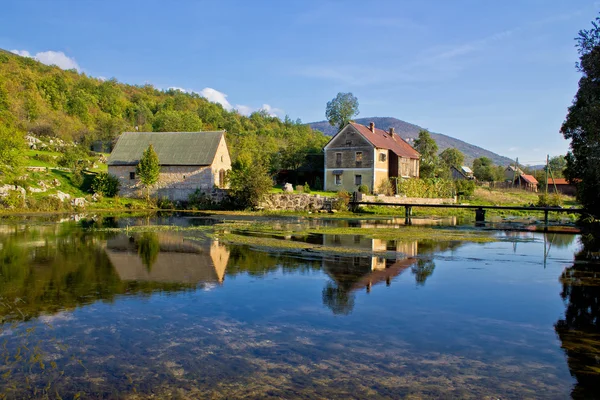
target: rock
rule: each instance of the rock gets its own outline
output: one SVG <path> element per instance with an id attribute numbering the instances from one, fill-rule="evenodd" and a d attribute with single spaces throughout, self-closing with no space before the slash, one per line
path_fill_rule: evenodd
<path id="1" fill-rule="evenodd" d="M 99 201 L 102 197 L 102 195 L 98 193 L 94 193 L 92 196 L 92 200 L 95 202 Z"/>
<path id="2" fill-rule="evenodd" d="M 71 205 L 75 206 L 76 207 L 84 207 L 86 202 L 87 201 L 83 198 L 76 198 L 71 200 Z"/>
<path id="3" fill-rule="evenodd" d="M 283 188 L 283 191 L 287 193 L 293 193 L 294 189 L 292 184 L 290 183 L 286 183 Z"/>
<path id="4" fill-rule="evenodd" d="M 4 197 L 8 195 L 11 191 L 15 191 L 19 192 L 22 196 L 26 196 L 26 190 L 22 187 L 15 185 L 10 185 L 6 184 L 2 186 L 0 186 L 0 197 Z"/>
<path id="5" fill-rule="evenodd" d="M 69 200 L 71 197 L 69 194 L 59 191 L 55 194 L 51 195 L 51 197 L 55 197 L 64 202 L 65 200 Z"/>
<path id="6" fill-rule="evenodd" d="M 53 186 L 57 187 L 61 186 L 61 184 L 59 180 L 55 178 L 52 182 Z"/>
<path id="7" fill-rule="evenodd" d="M 28 190 L 31 193 L 39 193 L 46 192 L 46 189 L 44 188 L 39 188 L 29 187 Z"/>

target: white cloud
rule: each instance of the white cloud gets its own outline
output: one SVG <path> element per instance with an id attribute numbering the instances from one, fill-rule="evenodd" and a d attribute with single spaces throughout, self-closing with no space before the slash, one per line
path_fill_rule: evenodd
<path id="1" fill-rule="evenodd" d="M 25 57 L 31 57 L 31 55 L 28 51 L 24 50 L 11 50 L 11 52 L 20 56 Z"/>
<path id="2" fill-rule="evenodd" d="M 284 110 L 272 106 L 268 104 L 264 104 L 259 109 L 251 106 L 236 104 L 234 107 L 227 99 L 228 95 L 213 88 L 207 87 L 198 92 L 194 90 L 175 86 L 172 86 L 167 89 L 174 90 L 178 90 L 184 93 L 197 93 L 208 100 L 222 105 L 224 109 L 230 111 L 235 110 L 241 114 L 241 115 L 248 116 L 254 112 L 261 110 L 266 111 L 271 116 L 276 117 L 280 117 L 284 115 Z"/>
<path id="3" fill-rule="evenodd" d="M 207 99 L 212 102 L 220 103 L 226 110 L 232 110 L 233 108 L 227 99 L 227 95 L 217 90 L 212 88 L 206 87 L 199 92 L 199 94 Z"/>
<path id="4" fill-rule="evenodd" d="M 273 107 L 268 104 L 262 104 L 264 105 L 260 109 L 266 111 L 269 115 L 273 117 L 278 116 L 282 116 L 284 113 L 285 112 L 281 109 Z"/>
<path id="5" fill-rule="evenodd" d="M 253 107 L 242 105 L 236 105 L 235 108 L 240 114 L 247 116 L 251 114 L 251 113 L 255 111 Z"/>
<path id="6" fill-rule="evenodd" d="M 55 65 L 63 69 L 76 69 L 77 71 L 81 71 L 81 68 L 78 64 L 74 58 L 69 57 L 62 52 L 58 51 L 51 51 L 39 52 L 32 56 L 27 50 L 11 50 L 12 53 L 25 57 L 32 58 L 44 64 L 49 65 Z"/>

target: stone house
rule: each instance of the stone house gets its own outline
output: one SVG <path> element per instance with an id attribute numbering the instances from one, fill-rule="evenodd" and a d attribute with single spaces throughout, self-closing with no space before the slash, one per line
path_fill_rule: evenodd
<path id="1" fill-rule="evenodd" d="M 452 179 L 455 180 L 473 180 L 474 176 L 472 171 L 469 167 L 465 166 L 458 167 L 452 166 L 451 166 L 450 170 Z"/>
<path id="2" fill-rule="evenodd" d="M 215 131 L 211 132 L 125 132 L 119 138 L 108 160 L 108 172 L 118 178 L 120 183 L 120 195 L 126 197 L 143 197 L 143 187 L 136 173 L 136 167 L 144 151 L 152 144 L 158 156 L 160 164 L 160 175 L 158 183 L 151 188 L 151 195 L 156 197 L 182 201 L 188 200 L 190 194 L 194 193 L 197 189 L 207 194 L 213 191 L 214 187 L 225 189 L 227 185 L 225 178 L 227 171 L 231 170 L 231 160 L 225 138 L 225 131 Z"/>
<path id="3" fill-rule="evenodd" d="M 395 178 L 419 178 L 419 172 L 420 154 L 396 133 L 391 127 L 389 131 L 378 130 L 372 122 L 369 127 L 354 123 L 349 123 L 331 139 L 324 149 L 325 155 L 324 189 L 328 191 L 337 191 L 343 189 L 354 193 L 360 185 L 366 185 L 371 192 L 377 192 L 382 182 Z"/>
<path id="4" fill-rule="evenodd" d="M 510 165 L 505 168 L 504 172 L 504 176 L 506 181 L 514 181 L 518 176 L 523 174 L 524 172 L 520 168 Z"/>

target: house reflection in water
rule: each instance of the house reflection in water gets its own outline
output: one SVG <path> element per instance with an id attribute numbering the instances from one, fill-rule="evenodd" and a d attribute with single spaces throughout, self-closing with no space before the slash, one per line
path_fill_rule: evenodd
<path id="1" fill-rule="evenodd" d="M 220 284 L 224 281 L 225 272 L 229 258 L 229 250 L 217 241 L 212 241 L 204 243 L 185 240 L 182 235 L 170 233 L 152 233 L 133 236 L 120 235 L 108 240 L 106 244 L 106 252 L 118 275 L 123 281 L 147 281 L 190 284 L 207 283 Z"/>
<path id="2" fill-rule="evenodd" d="M 356 248 L 358 254 L 373 252 L 380 253 L 367 256 L 327 256 L 323 258 L 323 269 L 332 279 L 334 283 L 328 283 L 323 290 L 323 302 L 336 314 L 348 314 L 352 311 L 354 303 L 353 292 L 364 289 L 369 293 L 373 286 L 385 282 L 386 286 L 390 286 L 393 279 L 418 262 L 416 258 L 418 246 L 417 241 L 401 242 L 366 238 L 360 235 L 323 235 L 323 245 L 329 247 L 337 247 Z"/>

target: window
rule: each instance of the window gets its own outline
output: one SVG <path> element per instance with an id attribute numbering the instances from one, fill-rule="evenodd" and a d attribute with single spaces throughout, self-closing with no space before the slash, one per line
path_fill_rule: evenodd
<path id="1" fill-rule="evenodd" d="M 220 188 L 224 188 L 225 184 L 225 170 L 223 169 L 222 168 L 219 172 L 218 181 L 218 185 Z"/>
<path id="2" fill-rule="evenodd" d="M 130 172 L 129 175 L 130 180 L 134 180 L 135 178 L 135 172 Z"/>
<path id="3" fill-rule="evenodd" d="M 220 158 L 222 163 L 223 161 L 224 163 L 224 157 L 222 154 Z"/>
<path id="4" fill-rule="evenodd" d="M 346 140 L 346 146 L 352 146 L 352 140 Z"/>
<path id="5" fill-rule="evenodd" d="M 341 166 L 342 162 L 342 153 L 336 153 L 336 166 Z"/>
<path id="6" fill-rule="evenodd" d="M 356 167 L 360 167 L 362 166 L 363 154 L 362 152 L 356 152 L 355 156 L 356 166 Z"/>
<path id="7" fill-rule="evenodd" d="M 361 185 L 362 183 L 362 175 L 355 175 L 355 185 Z"/>
<path id="8" fill-rule="evenodd" d="M 379 156 L 379 161 L 381 162 L 385 162 L 387 158 L 387 155 L 384 153 L 380 153 Z"/>
<path id="9" fill-rule="evenodd" d="M 335 184 L 337 185 L 341 185 L 342 182 L 341 175 L 335 175 Z"/>

